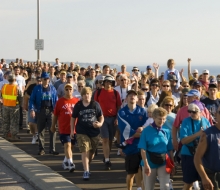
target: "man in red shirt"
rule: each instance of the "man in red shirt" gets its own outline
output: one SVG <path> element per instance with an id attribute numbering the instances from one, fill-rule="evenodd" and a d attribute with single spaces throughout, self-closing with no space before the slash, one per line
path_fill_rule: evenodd
<path id="1" fill-rule="evenodd" d="M 106 75 L 103 82 L 104 88 L 101 89 L 96 91 L 94 98 L 94 100 L 98 102 L 100 105 L 102 109 L 104 117 L 104 122 L 101 128 L 101 135 L 103 142 L 102 141 L 105 166 L 106 169 L 109 170 L 111 169 L 111 163 L 109 159 L 109 157 L 113 139 L 116 131 L 117 122 L 117 118 L 116 118 L 118 110 L 119 110 L 122 103 L 121 100 L 119 93 L 115 90 L 113 89 L 115 85 L 115 81 L 113 77 L 110 75 Z"/>
<path id="2" fill-rule="evenodd" d="M 56 104 L 54 111 L 54 115 L 51 128 L 50 130 L 54 133 L 56 129 L 55 128 L 58 119 L 59 132 L 60 134 L 60 140 L 63 145 L 64 145 L 64 149 L 65 157 L 63 162 L 62 165 L 65 170 L 68 169 L 72 173 L 75 169 L 75 164 L 73 163 L 72 156 L 72 148 L 75 143 L 75 138 L 72 140 L 70 136 L 71 131 L 70 130 L 70 122 L 74 106 L 78 102 L 78 98 L 76 98 L 72 96 L 73 92 L 73 88 L 71 84 L 66 84 L 64 88 L 65 92 L 64 96 L 59 99 Z"/>

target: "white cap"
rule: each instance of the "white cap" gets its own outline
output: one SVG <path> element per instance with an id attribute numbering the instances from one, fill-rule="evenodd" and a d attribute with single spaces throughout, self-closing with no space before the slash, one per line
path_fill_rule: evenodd
<path id="1" fill-rule="evenodd" d="M 192 73 L 199 73 L 197 69 L 194 69 Z"/>
<path id="2" fill-rule="evenodd" d="M 203 69 L 203 74 L 206 73 L 210 74 L 209 73 L 209 70 L 205 69 L 204 71 Z"/>
<path id="3" fill-rule="evenodd" d="M 9 69 L 9 64 L 4 64 L 6 65 L 5 68 L 8 69 Z"/>

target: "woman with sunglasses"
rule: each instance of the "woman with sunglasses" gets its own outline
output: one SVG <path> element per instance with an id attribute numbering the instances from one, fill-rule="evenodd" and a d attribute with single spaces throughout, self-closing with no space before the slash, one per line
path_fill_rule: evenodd
<path id="1" fill-rule="evenodd" d="M 157 79 L 152 79 L 150 83 L 150 90 L 151 91 L 147 92 L 146 102 L 145 103 L 147 107 L 151 105 L 152 104 L 156 104 L 159 100 L 159 80 Z"/>
<path id="2" fill-rule="evenodd" d="M 198 172 L 197 172 L 193 161 L 196 148 L 197 148 L 199 140 L 199 138 L 202 134 L 203 131 L 209 127 L 210 127 L 210 123 L 209 122 L 206 118 L 201 116 L 201 112 L 204 110 L 204 106 L 198 101 L 194 101 L 188 105 L 188 112 L 190 116 L 184 119 L 181 126 L 180 131 L 180 136 L 181 142 L 183 145 L 181 150 L 181 154 L 183 178 L 184 185 L 183 189 L 186 190 L 190 190 L 192 187 L 194 182 L 201 179 L 200 178 Z"/>

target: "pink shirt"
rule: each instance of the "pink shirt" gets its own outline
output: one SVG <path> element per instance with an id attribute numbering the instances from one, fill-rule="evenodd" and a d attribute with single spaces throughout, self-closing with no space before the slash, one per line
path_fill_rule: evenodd
<path id="1" fill-rule="evenodd" d="M 188 112 L 188 106 L 185 106 L 183 107 L 178 111 L 175 119 L 173 125 L 174 127 L 179 128 L 181 124 L 184 119 L 190 116 L 190 114 Z M 213 123 L 209 112 L 206 107 L 201 113 L 201 115 L 207 119 L 208 121 L 209 119 L 210 124 L 213 125 Z"/>

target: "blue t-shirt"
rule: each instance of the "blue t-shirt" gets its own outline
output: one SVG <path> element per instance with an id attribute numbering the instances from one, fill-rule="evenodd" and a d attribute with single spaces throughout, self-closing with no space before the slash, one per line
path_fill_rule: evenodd
<path id="1" fill-rule="evenodd" d="M 173 150 L 173 147 L 171 138 L 171 134 L 169 130 L 162 127 L 162 131 L 159 131 L 151 126 L 147 126 L 142 132 L 138 146 L 139 149 L 145 149 L 147 158 L 150 168 L 157 168 L 162 166 L 165 165 L 166 162 L 160 165 L 154 164 L 151 161 L 147 152 L 148 151 L 158 153 L 160 154 L 167 153 L 172 150 Z M 144 165 L 143 160 L 142 159 L 141 164 L 143 167 Z"/>
<path id="2" fill-rule="evenodd" d="M 118 125 L 120 132 L 121 139 L 121 143 L 133 136 L 138 128 L 143 126 L 147 119 L 146 113 L 145 109 L 140 107 L 137 105 L 135 109 L 134 109 L 132 113 L 129 110 L 128 105 L 127 105 L 118 111 Z M 134 138 L 132 144 L 127 144 L 124 150 L 122 151 L 127 155 L 129 155 L 134 154 L 139 152 L 138 145 L 139 142 L 139 138 Z"/>
<path id="3" fill-rule="evenodd" d="M 192 131 L 192 124 L 191 117 L 190 117 L 183 119 L 182 124 L 180 130 L 180 140 L 181 140 L 186 137 L 190 136 L 198 132 L 198 130 L 199 132 L 202 126 L 204 130 L 211 126 L 210 125 L 209 121 L 206 118 L 202 117 L 201 120 L 193 120 L 194 126 L 194 133 Z M 193 156 L 189 151 L 186 145 L 191 146 L 193 146 L 193 142 L 191 142 L 187 144 L 182 146 L 181 153 L 181 155 L 186 155 Z M 199 138 L 200 137 L 196 138 L 199 139 Z"/>
<path id="4" fill-rule="evenodd" d="M 52 96 L 50 91 L 50 87 L 49 86 L 46 88 L 43 87 L 42 94 L 42 96 L 41 101 L 42 99 L 41 106 L 42 108 L 47 107 L 53 108 L 52 107 Z"/>
<path id="5" fill-rule="evenodd" d="M 166 121 L 163 126 L 163 129 L 168 129 L 169 130 L 171 134 L 171 139 L 172 137 L 172 129 L 174 121 L 176 117 L 176 114 L 171 112 L 171 113 L 167 115 L 166 120 Z"/>

